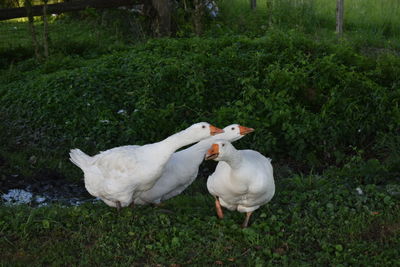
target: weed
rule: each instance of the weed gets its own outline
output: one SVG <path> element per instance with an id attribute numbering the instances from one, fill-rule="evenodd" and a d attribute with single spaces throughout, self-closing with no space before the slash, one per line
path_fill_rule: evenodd
<path id="1" fill-rule="evenodd" d="M 166 202 L 162 209 L 147 206 L 123 209 L 117 217 L 114 210 L 101 203 L 72 207 L 53 206 L 34 208 L 24 206 L 0 208 L 0 227 L 2 234 L 0 245 L 2 249 L 2 264 L 21 264 L 30 260 L 30 264 L 146 264 L 150 265 L 191 264 L 207 264 L 232 263 L 240 265 L 269 264 L 352 264 L 367 264 L 373 259 L 376 264 L 397 264 L 396 249 L 400 242 L 398 233 L 399 209 L 394 200 L 380 201 L 388 196 L 372 185 L 363 186 L 366 198 L 341 185 L 343 177 L 333 179 L 324 175 L 320 179 L 325 182 L 317 188 L 305 188 L 300 184 L 294 183 L 288 188 L 286 184 L 289 179 L 277 181 L 277 194 L 271 202 L 257 210 L 250 228 L 241 230 L 236 221 L 243 215 L 236 212 L 227 212 L 223 221 L 216 218 L 211 196 L 200 194 L 183 194 Z M 303 177 L 308 181 L 315 178 Z M 200 179 L 195 183 L 204 183 Z"/>

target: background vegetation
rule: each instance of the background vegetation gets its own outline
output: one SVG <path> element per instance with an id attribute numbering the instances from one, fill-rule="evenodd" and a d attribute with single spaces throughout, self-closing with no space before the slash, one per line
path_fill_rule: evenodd
<path id="1" fill-rule="evenodd" d="M 241 214 L 230 212 L 222 222 L 214 217 L 212 200 L 205 189 L 203 175 L 185 194 L 167 202 L 166 208 L 139 207 L 134 210 L 125 209 L 119 216 L 103 204 L 89 204 L 79 207 L 0 207 L 0 225 L 2 264 L 97 264 L 259 264 L 328 264 L 399 265 L 396 255 L 399 242 L 400 108 L 400 80 L 399 3 L 395 1 L 346 1 L 345 38 L 339 41 L 334 34 L 334 7 L 332 1 L 273 1 L 272 17 L 261 1 L 256 11 L 249 11 L 248 1 L 220 1 L 219 17 L 205 19 L 205 31 L 203 37 L 195 37 L 190 17 L 180 11 L 176 14 L 176 37 L 160 39 L 148 39 L 142 18 L 123 10 L 98 11 L 89 9 L 77 14 L 50 17 L 50 58 L 43 62 L 36 62 L 25 22 L 16 20 L 0 23 L 0 71 L 0 152 L 1 180 L 18 172 L 20 179 L 38 175 L 43 169 L 49 169 L 73 181 L 80 180 L 83 174 L 68 161 L 68 149 L 78 147 L 91 154 L 119 145 L 155 142 L 198 121 L 208 121 L 221 127 L 235 122 L 255 128 L 256 132 L 237 143 L 237 148 L 253 148 L 273 159 L 278 193 L 271 202 L 256 212 L 251 229 L 239 230 L 238 223 L 243 219 Z M 41 37 L 42 22 L 38 18 L 35 23 Z M 214 168 L 209 164 L 201 170 Z"/>

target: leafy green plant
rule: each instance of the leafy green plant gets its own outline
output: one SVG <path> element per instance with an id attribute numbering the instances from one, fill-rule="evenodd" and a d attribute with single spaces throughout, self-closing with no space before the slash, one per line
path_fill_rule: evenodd
<path id="1" fill-rule="evenodd" d="M 385 164 L 377 173 L 377 177 L 392 170 L 391 164 L 396 161 L 396 157 L 387 162 L 378 144 L 387 136 L 397 135 L 399 111 L 397 103 L 400 98 L 399 91 L 394 89 L 398 83 L 397 73 L 399 61 L 396 57 L 387 56 L 388 60 L 362 56 L 346 45 L 331 45 L 324 42 L 316 42 L 299 33 L 274 31 L 264 38 L 228 37 L 209 39 L 194 38 L 181 40 L 165 39 L 149 41 L 126 52 L 119 52 L 96 60 L 78 61 L 81 67 L 74 63 L 74 57 L 64 59 L 69 69 L 58 71 L 57 62 L 50 62 L 41 68 L 25 72 L 18 80 L 8 77 L 0 87 L 1 102 L 0 113 L 4 119 L 1 123 L 4 144 L 11 149 L 17 147 L 37 150 L 63 161 L 68 150 L 73 147 L 79 147 L 90 153 L 125 144 L 155 142 L 197 121 L 208 121 L 222 126 L 235 121 L 258 129 L 253 135 L 241 141 L 242 146 L 255 149 L 271 157 L 279 163 L 291 165 L 295 169 L 306 171 L 313 169 L 319 171 L 332 165 L 342 166 L 355 154 L 353 149 L 365 151 L 362 158 L 384 160 Z M 376 164 L 370 161 L 371 167 L 376 169 Z"/>

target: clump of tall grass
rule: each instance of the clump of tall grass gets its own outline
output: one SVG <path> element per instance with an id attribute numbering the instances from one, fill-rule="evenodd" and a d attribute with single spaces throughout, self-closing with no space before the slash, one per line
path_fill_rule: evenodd
<path id="1" fill-rule="evenodd" d="M 333 33 L 335 29 L 335 20 L 336 2 L 327 0 L 276 0 L 258 1 L 257 9 L 254 11 L 250 10 L 250 5 L 248 0 L 221 0 L 218 1 L 221 11 L 221 16 L 218 23 L 233 31 L 240 33 L 253 34 L 265 33 L 268 27 L 272 27 L 284 29 L 289 29 L 294 28 L 308 33 L 327 32 Z M 391 39 L 399 42 L 400 38 L 400 15 L 400 2 L 396 0 L 384 0 L 380 1 L 368 0 L 354 0 L 345 2 L 345 29 L 346 37 L 359 39 L 360 34 L 367 40 L 371 41 L 373 46 L 374 39 L 379 39 L 384 40 Z"/>
<path id="2" fill-rule="evenodd" d="M 367 31 L 373 33 L 377 33 L 387 37 L 400 37 L 400 15 L 399 17 L 400 9 L 400 2 L 396 0 L 384 0 L 380 1 L 368 0 L 355 0 L 346 3 L 345 10 L 345 20 L 348 29 L 359 31 Z"/>

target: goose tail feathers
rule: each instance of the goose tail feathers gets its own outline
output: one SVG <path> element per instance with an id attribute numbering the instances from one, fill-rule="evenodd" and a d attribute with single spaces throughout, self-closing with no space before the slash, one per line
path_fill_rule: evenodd
<path id="1" fill-rule="evenodd" d="M 69 154 L 71 162 L 83 170 L 87 168 L 88 166 L 92 164 L 93 158 L 89 156 L 83 152 L 79 149 L 71 149 Z"/>

